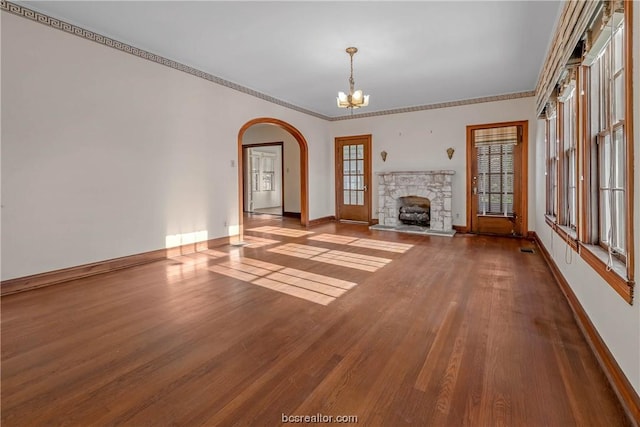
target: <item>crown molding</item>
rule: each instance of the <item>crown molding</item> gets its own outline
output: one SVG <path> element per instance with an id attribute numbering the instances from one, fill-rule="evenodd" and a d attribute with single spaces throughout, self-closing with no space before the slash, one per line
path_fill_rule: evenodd
<path id="1" fill-rule="evenodd" d="M 122 42 L 33 10 L 6 0 L 0 0 L 0 10 L 1 10 L 85 39 L 158 64 L 166 66 L 260 99 L 305 114 L 328 121 L 338 121 L 405 113 L 475 104 L 480 103 L 508 100 L 534 96 L 536 91 L 522 92 L 432 104 L 341 116 L 331 117 L 306 109 L 276 98 L 189 66 Z"/>

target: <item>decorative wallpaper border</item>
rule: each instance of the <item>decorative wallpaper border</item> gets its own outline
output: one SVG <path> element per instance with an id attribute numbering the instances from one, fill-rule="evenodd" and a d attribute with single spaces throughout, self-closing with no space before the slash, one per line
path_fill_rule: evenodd
<path id="1" fill-rule="evenodd" d="M 461 106 L 482 103 L 509 100 L 528 97 L 532 97 L 535 95 L 535 91 L 528 91 L 526 92 L 522 92 L 470 99 L 446 102 L 433 104 L 409 107 L 388 110 L 373 112 L 357 114 L 346 116 L 335 117 L 329 118 L 329 121 L 335 121 L 378 116 L 404 113 Z"/>
<path id="2" fill-rule="evenodd" d="M 535 91 L 523 92 L 448 102 L 365 113 L 354 114 L 332 117 L 321 114 L 298 106 L 232 82 L 186 65 L 102 35 L 5 0 L 0 0 L 0 10 L 28 19 L 126 53 L 178 70 L 271 103 L 328 121 L 337 121 L 404 113 L 498 101 L 535 96 Z"/>

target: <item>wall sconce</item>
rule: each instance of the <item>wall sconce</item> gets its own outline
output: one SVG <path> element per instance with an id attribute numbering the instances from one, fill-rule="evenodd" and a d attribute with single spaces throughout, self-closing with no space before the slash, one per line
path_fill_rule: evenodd
<path id="1" fill-rule="evenodd" d="M 449 160 L 450 158 L 451 160 L 455 151 L 454 148 L 450 147 L 446 150 Z"/>
<path id="2" fill-rule="evenodd" d="M 380 154 L 383 161 L 384 162 L 386 162 L 387 154 L 387 152 L 386 151 L 382 151 Z"/>

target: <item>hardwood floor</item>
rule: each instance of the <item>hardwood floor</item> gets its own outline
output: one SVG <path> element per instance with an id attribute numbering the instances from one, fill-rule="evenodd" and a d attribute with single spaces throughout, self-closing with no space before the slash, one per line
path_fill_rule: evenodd
<path id="1" fill-rule="evenodd" d="M 465 235 L 452 238 L 372 232 L 362 225 L 328 224 L 308 230 L 299 228 L 299 220 L 246 218 L 245 231 L 245 246 L 227 246 L 1 298 L 2 322 L 1 422 L 3 426 L 48 425 L 280 425 L 284 415 L 357 416 L 358 425 L 481 426 L 611 426 L 628 425 L 621 409 L 571 315 L 570 310 L 540 255 L 519 251 L 533 245 L 526 241 Z"/>

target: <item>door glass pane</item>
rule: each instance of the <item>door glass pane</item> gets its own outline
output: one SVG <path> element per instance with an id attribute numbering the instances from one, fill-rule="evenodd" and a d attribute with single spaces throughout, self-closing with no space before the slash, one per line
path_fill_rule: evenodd
<path id="1" fill-rule="evenodd" d="M 513 214 L 514 205 L 515 174 L 514 154 L 516 147 L 513 143 L 502 140 L 487 141 L 482 145 L 476 146 L 477 154 L 477 168 L 478 174 L 475 184 L 477 188 L 479 214 L 487 214 L 498 215 Z M 516 131 L 514 126 L 514 135 Z"/>
<path id="2" fill-rule="evenodd" d="M 491 175 L 490 176 L 490 192 L 495 193 L 500 193 L 502 192 L 501 185 L 501 176 L 498 174 L 493 174 Z"/>
<path id="3" fill-rule="evenodd" d="M 500 173 L 502 168 L 501 167 L 501 156 L 497 155 L 492 155 L 490 156 L 489 165 L 489 169 L 491 173 Z"/>
<path id="4" fill-rule="evenodd" d="M 501 195 L 499 194 L 492 194 L 494 193 L 490 194 L 489 203 L 489 211 L 492 213 L 501 213 L 502 209 L 501 208 Z"/>
<path id="5" fill-rule="evenodd" d="M 514 189 L 513 183 L 514 183 L 513 175 L 511 174 L 507 174 L 504 181 L 503 186 L 503 190 L 508 193 L 513 193 Z"/>
<path id="6" fill-rule="evenodd" d="M 502 171 L 505 172 L 513 172 L 514 165 L 513 164 L 513 146 L 505 146 L 505 151 L 502 156 Z"/>
<path id="7" fill-rule="evenodd" d="M 365 148 L 369 149 L 366 144 L 358 142 L 359 143 L 348 143 L 341 145 L 339 153 L 342 157 L 341 161 L 342 175 L 337 177 L 338 183 L 342 188 L 342 196 L 340 196 L 340 204 L 348 208 L 341 213 L 345 219 L 358 219 L 362 217 L 364 212 L 362 208 L 366 206 L 367 199 L 364 190 L 365 176 L 364 178 L 365 168 L 364 162 L 365 154 Z"/>
<path id="8" fill-rule="evenodd" d="M 487 175 L 483 175 L 485 174 L 478 176 L 477 184 L 478 192 L 481 193 L 485 193 L 487 190 L 486 181 L 487 183 Z"/>
<path id="9" fill-rule="evenodd" d="M 478 197 L 479 202 L 479 206 L 478 207 L 479 211 L 478 213 L 482 214 L 486 213 L 486 212 L 488 208 L 488 195 L 484 194 L 483 194 Z"/>
<path id="10" fill-rule="evenodd" d="M 504 208 L 507 214 L 512 214 L 513 212 L 513 194 L 508 194 L 504 195 L 503 200 Z"/>

